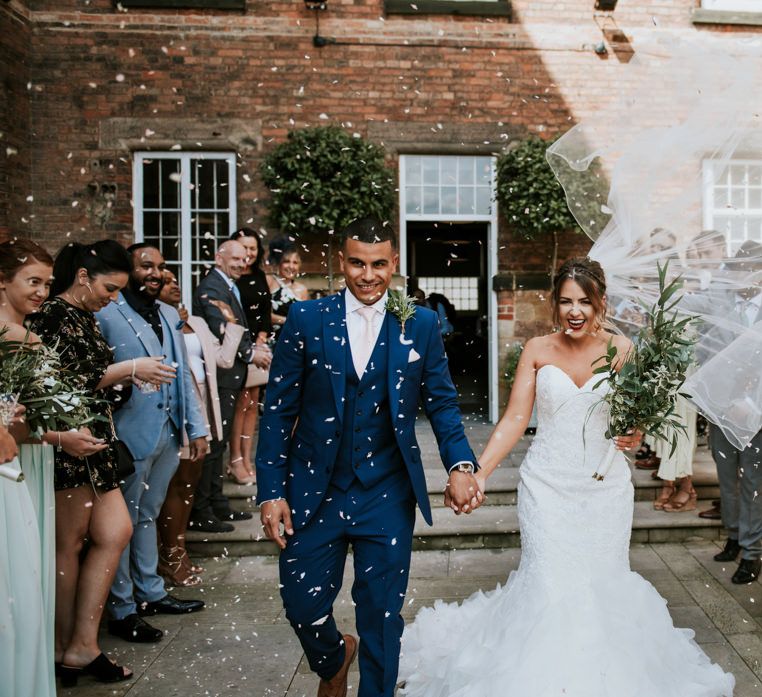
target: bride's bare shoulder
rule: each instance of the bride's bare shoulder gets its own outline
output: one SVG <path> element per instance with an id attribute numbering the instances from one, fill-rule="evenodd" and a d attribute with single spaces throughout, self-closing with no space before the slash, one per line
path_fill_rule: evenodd
<path id="1" fill-rule="evenodd" d="M 555 348 L 557 344 L 557 334 L 550 334 L 533 337 L 526 341 L 523 352 L 527 355 L 536 356 Z"/>

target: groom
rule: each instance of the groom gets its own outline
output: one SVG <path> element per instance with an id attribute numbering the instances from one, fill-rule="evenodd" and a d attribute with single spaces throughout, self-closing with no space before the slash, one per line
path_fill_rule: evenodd
<path id="1" fill-rule="evenodd" d="M 256 457 L 259 505 L 264 532 L 280 546 L 280 583 L 286 614 L 302 644 L 312 670 L 321 678 L 317 697 L 345 697 L 348 671 L 357 651 L 358 640 L 338 630 L 331 609 L 340 589 L 349 545 L 354 555 L 353 598 L 361 643 L 359 651 L 360 677 L 359 697 L 392 697 L 395 687 L 403 622 L 400 614 L 407 586 L 416 501 L 427 523 L 432 522 L 421 455 L 414 431 L 418 405 L 422 402 L 439 444 L 440 454 L 449 473 L 446 498 L 456 512 L 470 512 L 482 502 L 473 473 L 477 461 L 466 439 L 435 313 L 419 306 L 404 325 L 386 308 L 387 292 L 398 262 L 394 232 L 377 220 L 363 219 L 351 223 L 344 232 L 339 257 L 347 288 L 340 294 L 298 304 L 290 311 L 274 355 Z"/>

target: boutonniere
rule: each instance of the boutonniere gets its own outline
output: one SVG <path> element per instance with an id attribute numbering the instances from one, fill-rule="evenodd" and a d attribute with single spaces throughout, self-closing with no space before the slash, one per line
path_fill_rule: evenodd
<path id="1" fill-rule="evenodd" d="M 401 329 L 400 342 L 404 344 L 413 342 L 405 339 L 405 326 L 406 322 L 414 317 L 415 313 L 415 304 L 413 300 L 401 291 L 389 289 L 388 294 L 388 298 L 385 307 L 385 309 L 396 317 L 400 323 Z"/>

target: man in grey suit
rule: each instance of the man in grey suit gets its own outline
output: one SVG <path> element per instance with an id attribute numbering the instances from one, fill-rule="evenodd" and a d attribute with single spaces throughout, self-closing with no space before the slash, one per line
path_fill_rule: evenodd
<path id="1" fill-rule="evenodd" d="M 207 427 L 195 394 L 181 329 L 182 325 L 176 309 L 157 300 L 162 287 L 165 263 L 160 251 L 151 245 L 140 243 L 130 247 L 133 264 L 128 286 L 124 288 L 117 303 L 111 303 L 95 315 L 102 332 L 113 349 L 116 362 L 147 356 L 163 356 L 169 374 L 176 373 L 160 385 L 134 385 L 128 401 L 113 415 L 117 436 L 126 443 L 135 459 L 135 472 L 126 478 L 121 487 L 133 524 L 133 537 L 121 557 L 107 606 L 111 616 L 108 627 L 110 633 L 132 642 L 154 642 L 161 639 L 163 632 L 144 621 L 141 616 L 160 614 L 181 614 L 202 609 L 205 603 L 200 600 L 182 600 L 167 594 L 163 580 L 157 572 L 158 556 L 156 522 L 169 484 L 179 464 L 179 454 L 183 431 L 187 432 L 192 460 L 202 459 L 207 451 Z"/>
<path id="2" fill-rule="evenodd" d="M 732 562 L 741 554 L 741 561 L 731 580 L 736 584 L 747 584 L 758 578 L 762 569 L 762 496 L 757 495 L 762 489 L 762 431 L 757 433 L 746 448 L 741 450 L 729 442 L 721 429 L 714 424 L 709 423 L 709 441 L 719 478 L 722 521 L 728 532 L 728 537 L 724 550 L 713 557 L 716 561 Z M 751 327 L 762 321 L 762 292 L 757 284 L 747 287 L 725 292 L 725 316 L 735 318 L 741 327 Z M 745 260 L 762 259 L 762 245 L 747 240 L 736 254 L 736 262 L 733 267 L 738 272 L 745 273 L 754 271 Z M 722 330 L 717 330 L 713 335 L 701 337 L 710 345 L 728 346 L 733 340 L 743 341 L 743 333 L 737 338 L 729 331 L 724 338 Z"/>
<path id="3" fill-rule="evenodd" d="M 231 368 L 217 368 L 217 384 L 223 431 L 221 439 L 212 441 L 209 454 L 204 463 L 201 477 L 196 492 L 190 523 L 191 529 L 209 532 L 227 532 L 235 529 L 229 521 L 251 519 L 252 513 L 232 510 L 229 501 L 222 491 L 223 475 L 223 457 L 228 442 L 238 396 L 244 387 L 250 362 L 262 368 L 270 368 L 270 351 L 268 347 L 254 344 L 247 330 L 240 341 L 235 362 Z M 222 341 L 226 322 L 218 307 L 209 301 L 223 301 L 231 307 L 240 325 L 248 328 L 236 282 L 245 270 L 246 249 L 236 241 L 226 241 L 219 247 L 215 256 L 215 266 L 199 284 L 193 296 L 193 314 L 204 319 L 213 333 Z"/>

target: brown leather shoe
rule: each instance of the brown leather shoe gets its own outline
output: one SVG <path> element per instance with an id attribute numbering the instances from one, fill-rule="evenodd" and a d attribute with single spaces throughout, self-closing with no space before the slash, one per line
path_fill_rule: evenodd
<path id="1" fill-rule="evenodd" d="M 714 506 L 707 510 L 699 512 L 698 516 L 701 518 L 706 519 L 718 520 L 721 519 L 721 511 L 719 506 Z"/>
<path id="2" fill-rule="evenodd" d="M 346 697 L 347 693 L 347 681 L 349 669 L 356 657 L 358 645 L 358 641 L 353 635 L 345 634 L 343 638 L 345 645 L 345 656 L 344 661 L 339 671 L 329 680 L 321 679 L 316 697 Z"/>

